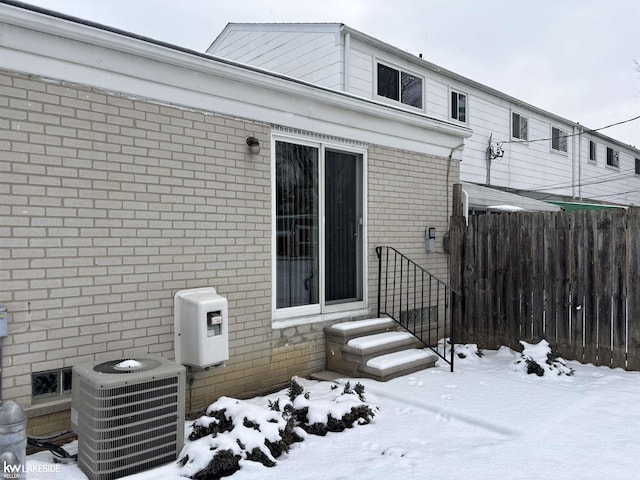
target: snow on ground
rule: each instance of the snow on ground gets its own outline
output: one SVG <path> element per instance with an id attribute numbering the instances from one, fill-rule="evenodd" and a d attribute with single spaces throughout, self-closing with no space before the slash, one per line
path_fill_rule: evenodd
<path id="1" fill-rule="evenodd" d="M 384 383 L 363 379 L 357 380 L 365 386 L 366 402 L 380 408 L 371 424 L 320 437 L 307 435 L 304 442 L 293 444 L 290 452 L 279 458 L 277 467 L 268 468 L 254 462 L 242 462 L 242 469 L 230 478 L 234 480 L 317 480 L 416 480 L 458 478 L 489 479 L 621 479 L 637 478 L 640 467 L 640 373 L 581 364 L 573 361 L 565 362 L 575 372 L 569 376 L 546 371 L 542 377 L 513 367 L 522 356 L 504 347 L 497 351 L 484 351 L 482 357 L 476 356 L 474 346 L 458 346 L 457 351 L 466 357 L 457 359 L 454 374 L 445 364 Z M 176 464 L 169 465 L 124 478 L 128 480 L 183 480 Z M 62 465 L 58 474 L 33 473 L 28 479 L 50 479 L 81 480 L 86 478 L 75 465 Z M 331 387 L 328 382 L 303 381 L 312 397 L 324 395 Z M 28 457 L 28 466 L 47 462 L 48 454 L 42 452 Z M 256 405 L 266 406 L 269 396 L 249 400 Z"/>

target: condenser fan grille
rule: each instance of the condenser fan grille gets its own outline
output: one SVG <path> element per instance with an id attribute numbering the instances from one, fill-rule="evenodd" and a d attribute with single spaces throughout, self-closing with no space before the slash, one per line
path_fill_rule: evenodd
<path id="1" fill-rule="evenodd" d="M 128 374 L 149 371 L 160 366 L 161 362 L 156 359 L 152 358 L 138 358 L 134 359 L 122 359 L 109 361 L 98 364 L 93 367 L 94 371 L 99 373 L 118 374 Z"/>
<path id="2" fill-rule="evenodd" d="M 185 372 L 184 367 L 160 358 L 142 357 L 143 358 L 114 360 L 95 364 L 84 364 L 73 366 L 72 423 L 78 436 L 78 465 L 90 480 L 111 480 L 142 471 L 174 460 L 182 447 L 184 430 L 184 406 Z"/>

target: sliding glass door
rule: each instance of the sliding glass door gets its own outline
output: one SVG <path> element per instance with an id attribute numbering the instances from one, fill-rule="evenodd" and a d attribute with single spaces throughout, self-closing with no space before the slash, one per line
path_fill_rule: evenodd
<path id="1" fill-rule="evenodd" d="M 277 140 L 275 144 L 275 300 L 277 310 L 305 307 L 300 313 L 320 312 L 363 300 L 363 238 L 364 234 L 363 193 L 363 154 L 327 148 L 322 145 L 307 145 Z"/>

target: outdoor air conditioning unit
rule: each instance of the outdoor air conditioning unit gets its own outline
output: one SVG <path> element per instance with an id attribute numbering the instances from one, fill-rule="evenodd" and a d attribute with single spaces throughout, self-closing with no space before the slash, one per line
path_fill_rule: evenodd
<path id="1" fill-rule="evenodd" d="M 78 466 L 91 480 L 111 480 L 152 468 L 176 460 L 184 442 L 185 392 L 185 367 L 161 358 L 143 356 L 99 363 L 91 362 L 75 365 L 72 371 L 72 397 L 71 424 L 78 437 Z"/>

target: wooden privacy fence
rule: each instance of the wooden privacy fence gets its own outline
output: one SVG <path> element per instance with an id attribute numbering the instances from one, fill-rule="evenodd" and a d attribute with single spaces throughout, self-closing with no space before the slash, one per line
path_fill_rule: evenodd
<path id="1" fill-rule="evenodd" d="M 489 214 L 470 218 L 466 227 L 464 217 L 453 216 L 451 235 L 451 275 L 452 287 L 462 292 L 462 303 L 456 325 L 456 343 L 477 343 L 480 348 L 496 349 L 503 344 L 520 351 L 519 339 L 533 343 L 545 338 L 564 358 L 640 371 L 640 208 L 593 211 Z"/>

